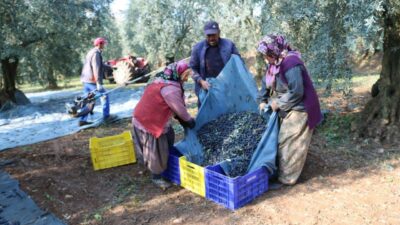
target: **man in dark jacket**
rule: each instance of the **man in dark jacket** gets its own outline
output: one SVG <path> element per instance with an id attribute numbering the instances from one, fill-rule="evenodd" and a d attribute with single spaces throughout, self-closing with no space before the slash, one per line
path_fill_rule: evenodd
<path id="1" fill-rule="evenodd" d="M 213 78 L 217 77 L 224 67 L 229 60 L 232 54 L 240 55 L 235 45 L 231 40 L 220 37 L 220 29 L 218 23 L 214 21 L 208 21 L 204 27 L 204 31 L 206 39 L 196 44 L 192 49 L 191 57 L 189 66 L 193 71 L 192 79 L 195 81 L 195 92 L 198 97 L 200 89 L 208 90 L 210 86 L 206 79 L 209 78 Z M 198 105 L 200 108 L 200 101 L 198 101 Z"/>
<path id="2" fill-rule="evenodd" d="M 93 45 L 96 46 L 87 53 L 81 75 L 81 82 L 83 83 L 85 95 L 95 90 L 100 91 L 98 92 L 103 93 L 107 91 L 102 86 L 103 84 L 103 79 L 104 67 L 102 57 L 102 51 L 107 43 L 106 38 L 99 37 L 94 40 Z M 103 109 L 103 119 L 107 120 L 110 116 L 109 97 L 105 95 L 100 98 Z M 90 122 L 87 122 L 88 114 L 86 114 L 80 117 L 79 126 L 82 126 L 90 124 Z"/>

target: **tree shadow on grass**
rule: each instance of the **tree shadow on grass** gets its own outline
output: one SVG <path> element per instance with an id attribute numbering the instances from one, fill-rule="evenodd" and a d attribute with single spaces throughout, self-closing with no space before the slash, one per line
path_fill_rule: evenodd
<path id="1" fill-rule="evenodd" d="M 384 144 L 374 139 L 360 139 L 356 133 L 352 131 L 351 125 L 358 114 L 348 115 L 332 117 L 330 121 L 315 131 L 304 168 L 298 184 L 302 184 L 307 185 L 307 183 L 318 178 L 320 188 L 331 188 L 332 184 L 329 182 L 324 182 L 326 179 L 333 178 L 341 179 L 346 174 L 351 173 L 351 179 L 341 180 L 340 185 L 350 184 L 358 180 L 371 175 L 371 172 L 380 170 L 391 171 L 400 165 L 400 155 L 399 140 L 396 140 L 396 143 Z"/>

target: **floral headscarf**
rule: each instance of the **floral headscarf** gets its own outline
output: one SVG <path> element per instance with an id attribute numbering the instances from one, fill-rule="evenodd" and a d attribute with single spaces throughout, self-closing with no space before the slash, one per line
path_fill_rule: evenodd
<path id="1" fill-rule="evenodd" d="M 289 45 L 286 41 L 283 35 L 271 34 L 264 37 L 263 38 L 259 43 L 257 49 L 257 51 L 263 54 L 264 55 L 268 55 L 273 57 L 277 60 L 275 64 L 270 64 L 266 72 L 265 80 L 266 86 L 269 90 L 271 88 L 274 89 L 275 87 L 275 80 L 276 74 L 278 74 L 280 69 L 279 64 L 280 66 L 281 58 L 282 58 L 286 56 L 291 49 Z"/>
<path id="2" fill-rule="evenodd" d="M 187 70 L 189 68 L 187 62 L 184 60 L 182 60 L 177 62 L 169 64 L 164 70 L 164 71 L 157 74 L 156 77 L 159 77 L 165 80 L 174 81 L 179 82 L 181 74 Z"/>
<path id="3" fill-rule="evenodd" d="M 289 45 L 286 41 L 283 35 L 271 34 L 270 35 L 266 35 L 259 43 L 257 48 L 257 52 L 258 51 L 264 55 L 269 55 L 274 57 L 278 59 L 279 58 L 287 54 L 287 52 L 291 50 L 290 46 Z"/>

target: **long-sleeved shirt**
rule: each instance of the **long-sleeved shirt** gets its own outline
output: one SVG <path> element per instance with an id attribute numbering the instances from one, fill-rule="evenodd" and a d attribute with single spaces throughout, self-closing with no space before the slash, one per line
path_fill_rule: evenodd
<path id="1" fill-rule="evenodd" d="M 165 101 L 176 116 L 187 122 L 191 120 L 192 118 L 188 112 L 185 105 L 184 99 L 182 95 L 182 90 L 179 83 L 177 82 L 170 81 L 166 81 L 162 79 L 157 79 L 153 82 L 157 83 L 162 82 L 166 82 L 170 84 L 166 86 L 161 89 L 161 94 Z M 135 126 L 141 130 L 142 130 L 147 132 L 143 125 L 138 121 L 133 118 L 132 117 L 132 121 Z M 164 127 L 163 133 L 166 133 L 168 130 L 170 125 L 170 121 Z"/>
<path id="2" fill-rule="evenodd" d="M 210 46 L 205 39 L 195 45 L 192 50 L 189 66 L 193 71 L 192 79 L 195 81 L 195 93 L 198 94 L 200 87 L 200 83 L 199 83 L 201 79 L 205 80 L 207 76 L 206 71 L 206 58 L 205 58 L 207 50 Z M 228 62 L 232 54 L 240 55 L 235 45 L 230 39 L 220 38 L 218 43 L 219 53 L 224 65 Z"/>
<path id="3" fill-rule="evenodd" d="M 205 78 L 213 77 L 213 78 L 217 77 L 224 67 L 224 63 L 219 53 L 219 46 L 211 46 L 207 49 L 205 57 L 206 65 L 206 76 Z"/>
<path id="4" fill-rule="evenodd" d="M 93 48 L 87 53 L 83 67 L 81 74 L 81 82 L 86 83 L 98 83 L 103 84 L 103 63 L 101 50 L 98 48 Z"/>
<path id="5" fill-rule="evenodd" d="M 301 73 L 301 66 L 295 66 L 287 71 L 285 75 L 287 83 L 283 82 L 278 73 L 275 79 L 276 83 L 275 90 L 268 89 L 266 88 L 265 77 L 262 81 L 262 85 L 258 98 L 259 102 L 263 102 L 268 103 L 270 98 L 276 101 L 280 109 L 284 111 L 296 110 L 297 111 L 304 111 L 305 109 L 303 102 L 304 88 L 303 81 Z"/>

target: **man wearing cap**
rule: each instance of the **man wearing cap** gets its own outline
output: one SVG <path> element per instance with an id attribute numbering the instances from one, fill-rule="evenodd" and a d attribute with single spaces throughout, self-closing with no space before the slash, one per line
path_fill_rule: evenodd
<path id="1" fill-rule="evenodd" d="M 87 94 L 95 90 L 96 90 L 102 93 L 106 92 L 102 85 L 103 85 L 103 75 L 104 69 L 102 57 L 102 51 L 107 43 L 106 38 L 100 37 L 95 39 L 93 43 L 94 47 L 87 53 L 84 64 L 81 74 L 81 81 L 83 84 L 84 89 L 84 93 Z M 108 119 L 110 116 L 109 98 L 106 94 L 105 96 L 101 97 L 101 102 L 103 109 L 103 119 Z M 87 114 L 80 117 L 79 126 L 87 125 L 92 123 L 87 122 L 88 114 Z"/>
<path id="2" fill-rule="evenodd" d="M 214 21 L 208 21 L 204 27 L 204 31 L 206 39 L 196 44 L 192 49 L 191 57 L 189 65 L 193 71 L 192 79 L 195 81 L 195 92 L 198 97 L 200 89 L 209 90 L 210 84 L 205 80 L 208 78 L 217 77 L 224 67 L 229 60 L 232 54 L 240 55 L 235 45 L 231 40 L 220 37 L 220 31 L 218 23 Z M 200 107 L 200 101 L 198 101 L 198 107 Z"/>

